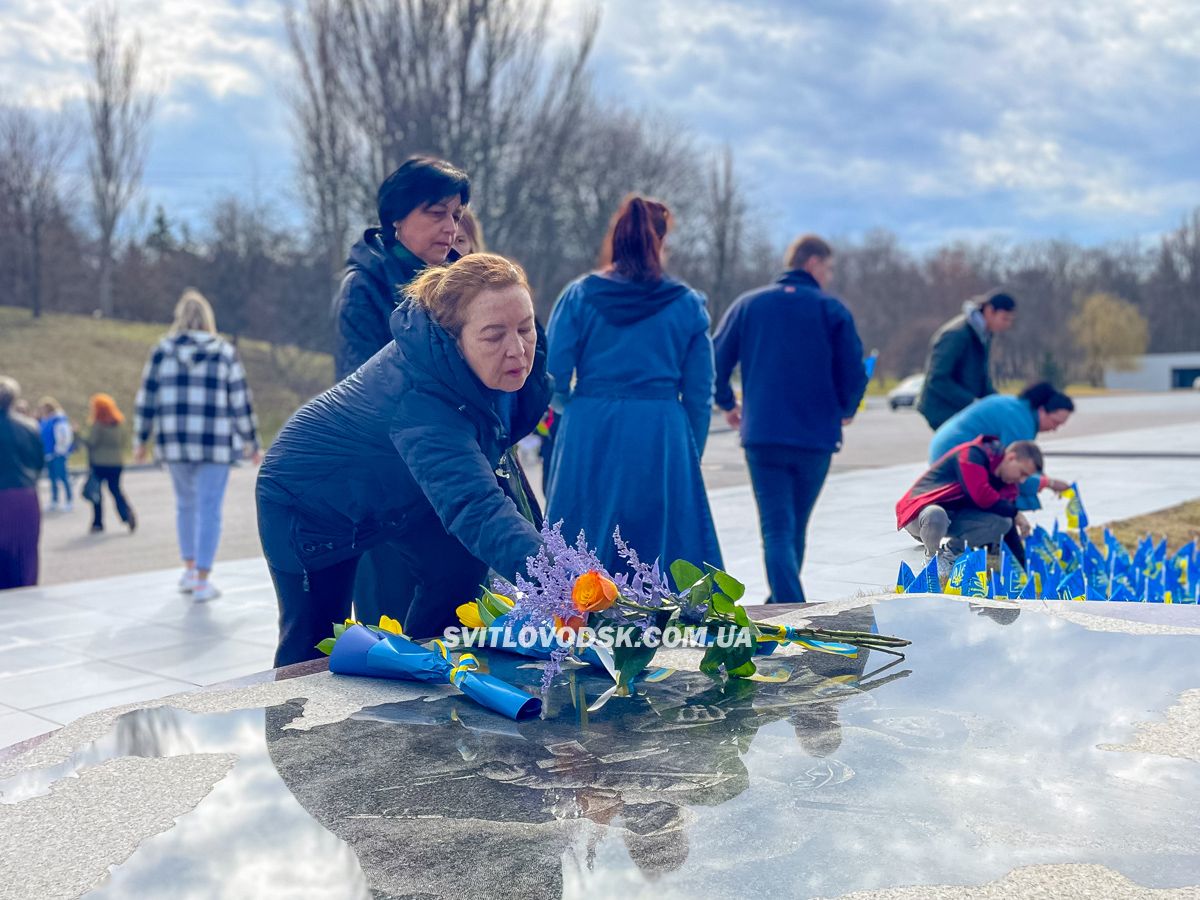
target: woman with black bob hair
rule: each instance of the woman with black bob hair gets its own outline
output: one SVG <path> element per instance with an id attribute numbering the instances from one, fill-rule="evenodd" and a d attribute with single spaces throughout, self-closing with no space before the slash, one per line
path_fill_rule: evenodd
<path id="1" fill-rule="evenodd" d="M 347 266 L 334 305 L 336 333 L 335 376 L 340 382 L 392 341 L 389 318 L 402 299 L 405 287 L 427 267 L 459 258 L 453 248 L 470 199 L 470 183 L 466 174 L 444 160 L 423 156 L 410 157 L 380 185 L 376 198 L 380 227 L 368 229 L 350 251 Z M 361 557 L 354 590 L 356 616 L 375 623 L 383 613 L 403 621 L 407 611 L 399 598 L 411 596 L 411 591 L 396 588 L 406 569 L 400 553 L 383 543 Z"/>
<path id="2" fill-rule="evenodd" d="M 391 316 L 392 342 L 349 377 L 301 407 L 283 428 L 264 460 L 257 483 L 259 531 L 280 606 L 280 633 L 276 667 L 318 657 L 315 645 L 350 614 L 356 566 L 361 554 L 387 540 L 401 557 L 404 570 L 394 590 L 412 593 L 404 630 L 417 639 L 437 635 L 456 621 L 454 607 L 473 598 L 490 568 L 510 580 L 541 547 L 541 536 L 496 481 L 511 458 L 511 446 L 535 428 L 550 398 L 543 339 L 537 326 L 527 278 L 520 266 L 494 254 L 472 254 L 447 267 L 427 268 L 406 288 L 406 299 Z"/>
<path id="3" fill-rule="evenodd" d="M 1065 423 L 1074 411 L 1074 403 L 1070 397 L 1047 382 L 1030 383 L 1018 396 L 994 394 L 975 401 L 942 424 L 933 435 L 929 452 L 929 462 L 933 463 L 956 446 L 982 435 L 997 436 L 1005 447 L 1017 441 L 1035 441 L 1039 433 L 1055 431 Z M 1059 494 L 1070 486 L 1065 482 L 1037 474 L 1023 483 L 1018 501 L 1019 509 L 1040 509 L 1037 492 L 1048 487 Z"/>
<path id="4" fill-rule="evenodd" d="M 459 224 L 470 200 L 470 182 L 467 174 L 444 160 L 425 156 L 412 156 L 382 182 L 376 195 L 380 226 L 367 229 L 351 249 L 342 281 L 333 305 L 336 325 L 335 376 L 338 381 L 352 373 L 390 341 L 389 317 L 403 299 L 403 288 L 428 266 L 437 265 L 459 258 L 452 250 Z"/>
<path id="5" fill-rule="evenodd" d="M 612 538 L 615 529 L 648 562 L 658 559 L 664 572 L 677 559 L 722 566 L 721 556 L 700 467 L 711 418 L 714 362 L 705 297 L 688 285 L 666 274 L 664 242 L 673 222 L 669 209 L 659 201 L 631 194 L 614 217 L 601 252 L 600 269 L 569 284 L 558 299 L 548 327 L 548 369 L 556 386 L 555 409 L 562 412 L 555 438 L 547 489 L 548 520 L 564 522 L 564 534 L 574 535 L 582 529 L 610 572 L 624 567 Z M 602 490 L 596 490 L 596 474 L 603 473 Z"/>

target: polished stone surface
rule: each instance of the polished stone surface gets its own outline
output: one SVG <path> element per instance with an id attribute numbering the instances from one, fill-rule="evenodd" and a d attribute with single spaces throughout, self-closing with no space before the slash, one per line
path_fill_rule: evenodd
<path id="1" fill-rule="evenodd" d="M 916 896 L 987 896 L 1196 896 L 1200 879 L 1200 609 L 1118 604 L 981 604 L 935 597 L 881 598 L 770 612 L 831 627 L 876 628 L 914 641 L 902 662 L 872 652 L 855 661 L 809 653 L 766 658 L 762 670 L 789 672 L 787 683 L 721 683 L 683 669 L 589 715 L 585 708 L 607 685 L 587 669 L 562 677 L 549 694 L 545 719 L 517 724 L 485 712 L 447 688 L 289 672 L 87 718 L 53 735 L 0 753 L 0 848 L 6 861 L 63 869 L 39 883 L 67 886 L 40 896 L 73 896 L 93 884 L 92 896 L 419 897 L 569 897 Z M 500 676 L 531 686 L 541 673 L 525 659 L 493 653 L 487 663 Z M 131 770 L 124 786 L 113 764 L 208 760 L 211 782 L 180 766 Z M 127 800 L 152 777 L 157 807 Z M 78 836 L 108 821 L 121 827 L 90 842 Z M 22 896 L 23 879 L 0 881 L 0 896 Z"/>

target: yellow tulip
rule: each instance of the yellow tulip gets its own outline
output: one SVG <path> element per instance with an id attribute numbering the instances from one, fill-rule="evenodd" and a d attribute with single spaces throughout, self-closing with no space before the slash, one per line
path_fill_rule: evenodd
<path id="1" fill-rule="evenodd" d="M 397 620 L 382 614 L 378 626 L 380 631 L 396 635 L 403 636 L 403 631 L 401 623 Z"/>
<path id="2" fill-rule="evenodd" d="M 483 628 L 485 625 L 478 608 L 476 602 L 470 602 L 461 605 L 456 608 L 456 613 L 460 621 L 465 627 L 472 628 Z"/>
<path id="3" fill-rule="evenodd" d="M 514 601 L 507 596 L 494 593 L 492 593 L 492 597 L 497 600 L 511 610 L 514 606 Z"/>

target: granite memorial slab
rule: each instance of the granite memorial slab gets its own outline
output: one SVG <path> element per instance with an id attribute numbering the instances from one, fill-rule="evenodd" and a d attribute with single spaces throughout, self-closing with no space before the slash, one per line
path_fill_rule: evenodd
<path id="1" fill-rule="evenodd" d="M 902 660 L 870 650 L 852 660 L 808 651 L 763 658 L 763 672 L 788 674 L 785 682 L 718 681 L 689 668 L 688 651 L 662 651 L 655 663 L 678 668 L 589 714 L 587 707 L 611 683 L 584 667 L 557 678 L 540 719 L 517 723 L 484 710 L 447 686 L 344 678 L 310 665 L 134 707 L 96 713 L 47 737 L 0 752 L 0 837 L 8 875 L 0 884 L 2 897 L 655 897 L 1028 896 L 1200 896 L 1200 609 L 1141 604 L 1004 604 L 925 596 L 862 598 L 819 606 L 759 609 L 759 617 L 900 635 L 913 641 Z M 542 673 L 535 661 L 491 650 L 480 655 L 490 672 L 535 692 Z"/>

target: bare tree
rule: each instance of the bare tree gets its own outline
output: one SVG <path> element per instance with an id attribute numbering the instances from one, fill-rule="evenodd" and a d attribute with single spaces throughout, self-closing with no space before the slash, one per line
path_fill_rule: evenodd
<path id="1" fill-rule="evenodd" d="M 302 190 L 313 225 L 312 237 L 326 265 L 331 285 L 345 258 L 345 245 L 349 235 L 353 201 L 360 200 L 354 187 L 355 134 L 347 114 L 349 102 L 338 67 L 336 41 L 337 3 L 333 0 L 308 0 L 302 20 L 293 7 L 286 11 L 286 25 L 290 46 L 298 69 L 298 83 L 285 91 L 294 112 Z"/>
<path id="2" fill-rule="evenodd" d="M 63 168 L 74 144 L 74 129 L 63 113 L 39 117 L 29 110 L 10 107 L 0 110 L 0 206 L 17 246 L 17 274 L 33 317 L 40 317 L 43 305 L 43 246 L 46 229 L 60 203 Z"/>
<path id="3" fill-rule="evenodd" d="M 112 269 L 114 241 L 121 218 L 139 189 L 148 147 L 148 131 L 154 105 L 154 96 L 139 90 L 138 79 L 141 60 L 141 45 L 137 35 L 125 42 L 122 37 L 118 12 L 114 6 L 103 3 L 92 10 L 88 22 L 88 52 L 92 78 L 87 99 L 92 143 L 88 166 L 92 189 L 94 217 L 99 236 L 99 270 L 98 289 L 101 313 L 107 316 L 113 313 Z"/>
<path id="4" fill-rule="evenodd" d="M 712 270 L 710 294 L 714 315 L 728 306 L 733 298 L 729 296 L 742 257 L 746 207 L 736 179 L 732 147 L 726 144 L 714 161 L 708 174 L 707 195 L 708 211 L 707 222 L 710 230 L 708 251 Z"/>
<path id="5" fill-rule="evenodd" d="M 560 227 L 567 162 L 583 138 L 591 93 L 586 69 L 598 27 L 597 14 L 586 16 L 576 39 L 557 61 L 547 59 L 549 0 L 309 0 L 301 13 L 289 19 L 290 44 L 300 72 L 300 89 L 293 92 L 306 188 L 311 188 L 316 226 L 332 260 L 345 250 L 334 245 L 349 228 L 348 216 L 373 210 L 376 186 L 387 174 L 413 153 L 433 153 L 465 167 L 471 176 L 478 209 L 492 245 L 529 263 L 533 280 L 547 279 Z"/>

